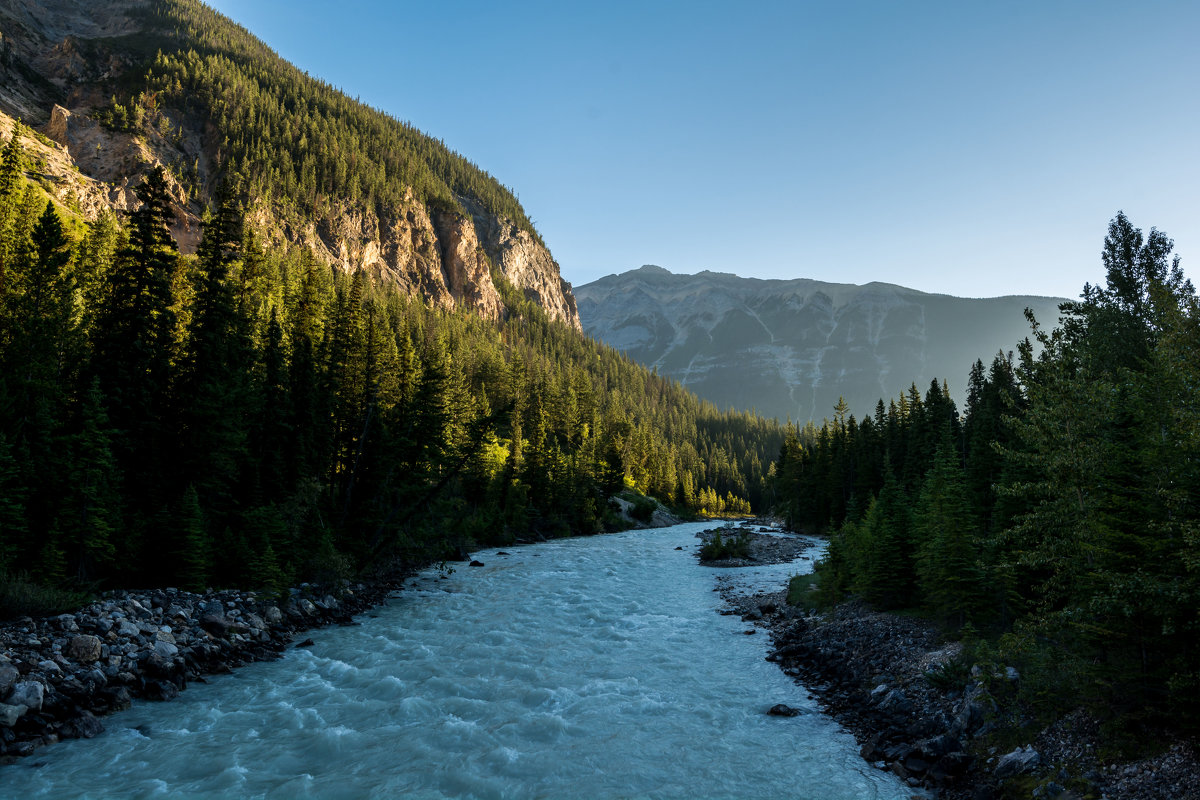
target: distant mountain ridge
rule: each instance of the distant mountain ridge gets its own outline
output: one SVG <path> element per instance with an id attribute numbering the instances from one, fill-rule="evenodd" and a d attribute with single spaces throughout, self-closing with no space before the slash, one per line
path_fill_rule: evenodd
<path id="1" fill-rule="evenodd" d="M 1054 324 L 1062 298 L 1026 296 L 973 299 L 926 293 L 892 284 L 834 284 L 808 279 L 764 280 L 706 271 L 693 275 L 675 274 L 659 266 L 649 265 L 574 288 L 584 332 L 619 349 L 721 407 L 752 408 L 765 415 L 802 421 L 828 418 L 841 395 L 858 418 L 873 413 L 877 400 L 894 398 L 915 382 L 923 394 L 932 379 L 946 380 L 960 407 L 970 366 L 979 358 L 988 364 L 998 351 L 1010 351 L 1030 332 L 1023 310 L 1031 307 L 1040 323 Z"/>

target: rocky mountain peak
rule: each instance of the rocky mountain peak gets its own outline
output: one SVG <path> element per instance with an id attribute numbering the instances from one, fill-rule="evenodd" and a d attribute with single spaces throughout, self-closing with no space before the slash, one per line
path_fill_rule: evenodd
<path id="1" fill-rule="evenodd" d="M 859 418 L 874 411 L 877 400 L 895 398 L 915 381 L 922 393 L 933 379 L 946 380 L 960 404 L 971 365 L 979 358 L 988 363 L 999 350 L 1010 350 L 1029 333 L 1023 310 L 1031 306 L 1041 321 L 1054 322 L 1060 299 L 1035 297 L 971 299 L 929 294 L 887 283 L 835 284 L 806 279 L 761 280 L 708 271 L 683 276 L 658 267 L 645 266 L 619 275 L 610 275 L 575 289 L 584 331 L 682 383 L 717 406 L 756 410 L 765 415 L 802 421 L 827 418 L 842 395 Z"/>

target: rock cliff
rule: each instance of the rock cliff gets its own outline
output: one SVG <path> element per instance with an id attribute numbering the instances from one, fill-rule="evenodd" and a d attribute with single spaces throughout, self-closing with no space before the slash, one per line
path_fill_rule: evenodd
<path id="1" fill-rule="evenodd" d="M 647 266 L 608 277 L 575 289 L 585 332 L 625 352 L 638 361 L 682 382 L 686 387 L 719 406 L 758 410 L 762 414 L 801 421 L 828 418 L 841 395 L 858 418 L 873 413 L 878 398 L 893 399 L 915 382 L 923 394 L 933 379 L 947 380 L 953 396 L 961 404 L 970 367 L 977 358 L 988 364 L 999 350 L 1011 350 L 1029 331 L 1023 313 L 1030 306 L 1042 323 L 1056 322 L 1059 299 L 1038 297 L 971 299 L 929 294 L 889 284 L 847 285 L 807 280 L 759 280 L 712 272 L 678 276 L 660 267 Z"/>
<path id="2" fill-rule="evenodd" d="M 116 82 L 139 74 L 145 67 L 145 55 L 138 52 L 147 0 L 118 0 L 101 4 L 85 0 L 15 0 L 0 7 L 0 132 L 7 138 L 17 118 L 40 133 L 23 138 L 34 167 L 30 174 L 64 205 L 86 219 L 94 219 L 104 208 L 124 212 L 137 202 L 132 189 L 155 163 L 173 167 L 172 192 L 177 220 L 174 232 L 184 253 L 194 252 L 199 236 L 199 218 L 219 177 L 216 164 L 222 134 L 211 123 L 174 108 L 157 108 L 159 124 L 144 126 L 135 133 L 115 131 L 98 123 L 95 113 L 108 102 Z M 321 197 L 318 209 L 300 209 L 286 216 L 260 202 L 251 208 L 251 222 L 272 241 L 303 246 L 322 259 L 347 271 L 364 268 L 377 280 L 389 281 L 441 308 L 467 307 L 492 320 L 504 312 L 494 275 L 502 276 L 543 307 L 551 318 L 580 329 L 575 300 L 547 248 L 511 220 L 491 214 L 467 197 L 458 197 L 466 213 L 428 207 L 407 190 L 401 203 L 374 206 L 338 197 Z"/>

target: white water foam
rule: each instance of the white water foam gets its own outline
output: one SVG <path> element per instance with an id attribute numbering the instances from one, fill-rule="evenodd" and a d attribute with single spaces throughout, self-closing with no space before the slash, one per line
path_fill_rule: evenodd
<path id="1" fill-rule="evenodd" d="M 104 720 L 108 732 L 93 740 L 62 742 L 0 771 L 0 798 L 396 798 L 791 798 L 795 800 L 900 800 L 913 792 L 860 759 L 853 738 L 820 714 L 808 694 L 765 660 L 767 636 L 742 636 L 746 623 L 714 613 L 720 605 L 711 570 L 696 566 L 699 523 L 652 531 L 607 535 L 476 554 L 486 567 L 460 567 L 446 579 L 431 570 L 412 580 L 410 588 L 353 627 L 316 631 L 312 648 L 293 649 L 277 662 L 251 665 L 190 688 L 170 704 L 144 703 Z M 804 570 L 807 562 L 744 573 L 752 585 Z M 769 717 L 764 711 L 778 702 L 809 712 L 794 718 Z"/>

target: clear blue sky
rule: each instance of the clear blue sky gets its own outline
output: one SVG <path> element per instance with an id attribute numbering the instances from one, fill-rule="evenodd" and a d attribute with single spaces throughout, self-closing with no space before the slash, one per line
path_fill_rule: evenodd
<path id="1" fill-rule="evenodd" d="M 962 2 L 852 2 L 544 2 L 217 0 L 210 4 L 248 28 L 295 65 L 437 137 L 515 189 L 569 279 L 576 285 L 652 262 L 680 273 L 708 269 L 764 278 L 810 278 L 855 283 L 877 280 L 965 296 L 1012 294 L 1077 295 L 1085 281 L 1103 282 L 1099 253 L 1108 221 L 1121 208 L 1139 228 L 1158 227 L 1174 238 L 1188 275 L 1200 276 L 1200 2 Z"/>

